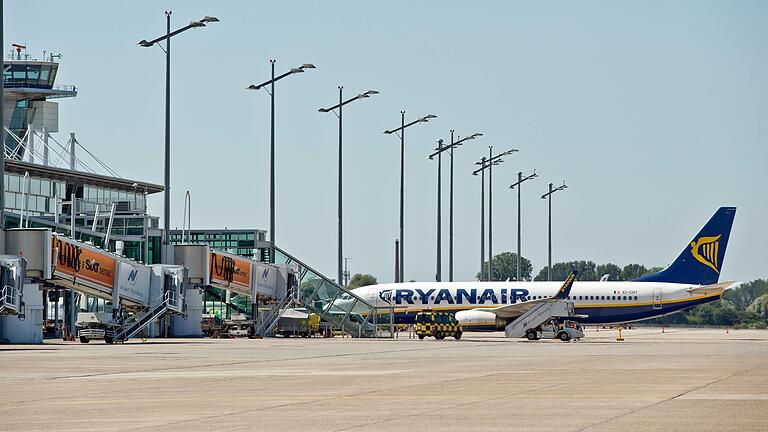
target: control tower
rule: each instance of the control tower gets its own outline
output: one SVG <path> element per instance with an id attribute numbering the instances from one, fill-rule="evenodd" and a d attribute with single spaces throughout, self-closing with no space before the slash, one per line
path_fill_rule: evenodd
<path id="1" fill-rule="evenodd" d="M 26 51 L 26 47 L 18 44 L 13 44 L 13 48 L 4 60 L 4 86 L 5 90 L 3 104 L 5 126 L 19 138 L 23 137 L 29 129 L 50 132 L 58 132 L 58 103 L 50 101 L 52 99 L 74 97 L 78 94 L 74 85 L 56 85 L 55 81 L 59 64 L 55 60 L 60 59 L 62 54 L 43 53 L 43 60 L 33 59 Z M 13 137 L 6 135 L 6 155 L 11 158 L 24 160 L 24 151 Z"/>

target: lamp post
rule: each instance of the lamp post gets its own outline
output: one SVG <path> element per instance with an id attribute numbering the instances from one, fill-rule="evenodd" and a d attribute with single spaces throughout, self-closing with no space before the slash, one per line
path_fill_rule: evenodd
<path id="1" fill-rule="evenodd" d="M 449 210 L 449 281 L 453 282 L 453 201 L 453 171 L 453 152 L 455 148 L 461 146 L 465 141 L 472 140 L 483 135 L 482 133 L 476 133 L 454 142 L 454 130 L 451 130 L 451 144 L 441 148 L 436 148 L 434 152 L 429 155 L 429 159 L 433 159 L 436 154 L 439 158 L 444 151 L 449 151 L 451 165 L 450 165 Z M 442 182 L 439 175 L 438 182 Z M 438 249 L 440 248 L 439 244 L 440 240 L 438 240 Z M 440 217 L 438 213 L 438 221 Z M 439 227 L 437 232 L 440 232 Z"/>
<path id="2" fill-rule="evenodd" d="M 523 182 L 530 180 L 538 176 L 534 170 L 533 174 L 523 177 L 523 172 L 518 172 L 518 181 L 509 186 L 511 190 L 517 187 L 517 202 L 518 200 L 517 219 L 517 267 L 516 280 L 520 282 L 521 266 L 521 186 Z"/>
<path id="3" fill-rule="evenodd" d="M 164 227 L 162 239 L 163 247 L 167 249 L 170 227 L 170 65 L 171 57 L 170 42 L 172 37 L 193 28 L 205 27 L 208 23 L 219 22 L 218 18 L 210 16 L 206 16 L 198 21 L 192 21 L 188 25 L 171 32 L 171 11 L 165 11 L 167 24 L 167 31 L 165 35 L 149 41 L 142 40 L 137 44 L 142 47 L 150 47 L 164 40 L 166 41 L 166 46 L 164 50 L 166 55 L 166 65 L 165 114 L 165 146 L 164 169 Z"/>
<path id="4" fill-rule="evenodd" d="M 339 122 L 338 147 L 338 250 L 338 261 L 337 270 L 339 282 L 343 281 L 344 270 L 342 262 L 344 261 L 343 254 L 342 206 L 342 125 L 342 114 L 343 106 L 356 100 L 369 97 L 380 92 L 373 90 L 369 90 L 363 93 L 357 95 L 345 101 L 343 99 L 343 86 L 338 86 L 339 94 L 339 103 L 329 108 L 320 108 L 318 112 L 334 112 L 338 118 Z"/>
<path id="5" fill-rule="evenodd" d="M 0 108 L 0 141 L 1 145 L 0 150 L 0 193 L 0 220 L 0 229 L 5 229 L 5 189 L 4 176 L 5 154 L 5 138 L 4 115 L 4 108 Z M 0 47 L 4 46 L 3 38 L 4 24 L 3 10 L 4 10 L 3 0 L 0 0 Z M 2 64 L 3 73 L 0 73 L 0 103 L 4 103 L 4 78 L 5 66 L 0 56 L 0 64 Z"/>
<path id="6" fill-rule="evenodd" d="M 548 205 L 549 209 L 548 218 L 548 281 L 551 281 L 552 265 L 552 233 L 551 224 L 552 226 L 551 198 L 554 193 L 568 188 L 563 180 L 563 184 L 553 189 L 553 184 L 549 182 L 548 187 L 549 191 L 540 197 L 543 199 L 548 199 Z"/>
<path id="7" fill-rule="evenodd" d="M 441 186 L 441 161 L 443 139 L 438 139 L 438 159 L 437 182 L 437 204 L 436 208 L 437 220 L 436 226 L 437 231 L 436 242 L 436 282 L 440 282 L 442 273 L 441 264 Z"/>
<path id="8" fill-rule="evenodd" d="M 437 116 L 431 114 L 420 118 L 407 124 L 405 122 L 405 111 L 401 111 L 401 126 L 397 128 L 389 130 L 385 130 L 383 134 L 398 134 L 400 138 L 401 144 L 400 171 L 400 219 L 399 250 L 398 281 L 403 283 L 404 279 L 404 195 L 404 146 L 405 141 L 404 137 L 405 129 L 419 123 L 425 123 L 432 119 L 437 118 Z"/>
<path id="9" fill-rule="evenodd" d="M 493 155 L 493 146 L 489 146 L 489 159 L 484 157 L 475 164 L 481 166 L 473 172 L 473 175 L 482 174 L 482 182 L 484 186 L 484 170 L 489 169 L 489 212 L 488 216 L 489 230 L 489 259 L 487 276 L 489 281 L 493 281 L 492 266 L 492 179 L 492 167 L 503 162 L 502 157 L 518 151 L 517 149 L 512 149 Z M 483 217 L 484 207 L 483 202 L 484 198 L 484 193 L 481 187 L 481 195 L 483 195 L 481 199 L 481 227 L 481 281 L 482 279 L 482 267 L 484 263 L 484 240 Z"/>
<path id="10" fill-rule="evenodd" d="M 270 59 L 271 69 L 271 79 L 257 85 L 251 85 L 246 88 L 249 90 L 259 90 L 263 88 L 269 93 L 270 97 L 270 242 L 274 247 L 275 243 L 275 82 L 296 73 L 303 73 L 307 69 L 313 69 L 316 67 L 312 64 L 304 64 L 296 68 L 292 68 L 287 72 L 275 77 L 275 59 Z M 274 263 L 274 249 L 270 249 L 269 259 L 270 263 Z M 266 90 L 266 85 L 270 85 L 270 89 Z"/>

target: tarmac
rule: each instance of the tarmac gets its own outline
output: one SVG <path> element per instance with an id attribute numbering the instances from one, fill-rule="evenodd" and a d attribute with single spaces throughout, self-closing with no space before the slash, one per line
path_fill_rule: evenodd
<path id="1" fill-rule="evenodd" d="M 238 339 L 158 339 L 115 345 L 53 341 L 34 346 L 0 346 L 0 430 L 137 430 L 204 431 L 265 430 L 312 431 L 652 431 L 768 431 L 768 330 L 678 329 L 638 328 L 623 332 L 624 342 L 616 342 L 616 331 L 591 329 L 582 342 L 506 340 L 501 333 L 467 334 L 460 340 L 408 339 L 406 333 L 394 340 L 271 338 L 260 340 Z"/>

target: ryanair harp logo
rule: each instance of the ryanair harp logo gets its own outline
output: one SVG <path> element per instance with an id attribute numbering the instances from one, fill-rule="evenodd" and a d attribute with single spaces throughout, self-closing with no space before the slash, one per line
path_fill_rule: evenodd
<path id="1" fill-rule="evenodd" d="M 714 237 L 701 237 L 696 241 L 691 243 L 691 253 L 696 260 L 709 267 L 719 274 L 718 267 L 718 261 L 719 241 L 721 234 Z"/>

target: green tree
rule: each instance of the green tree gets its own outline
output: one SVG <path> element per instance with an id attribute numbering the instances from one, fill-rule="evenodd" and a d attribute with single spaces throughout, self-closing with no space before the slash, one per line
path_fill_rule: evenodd
<path id="1" fill-rule="evenodd" d="M 621 280 L 629 280 L 637 278 L 645 274 L 647 274 L 648 270 L 646 267 L 640 264 L 627 264 L 622 270 L 621 276 Z"/>
<path id="2" fill-rule="evenodd" d="M 378 283 L 376 277 L 369 274 L 362 274 L 358 273 L 353 275 L 346 288 L 353 289 L 370 285 L 374 285 Z"/>
<path id="3" fill-rule="evenodd" d="M 494 256 L 492 261 L 493 281 L 517 280 L 517 254 L 512 252 L 503 252 Z M 521 270 L 521 280 L 531 280 L 532 265 L 529 259 L 521 256 L 520 264 Z M 487 260 L 483 265 L 486 272 L 487 270 Z M 480 280 L 480 273 L 476 273 L 476 279 Z"/>
<path id="4" fill-rule="evenodd" d="M 582 260 L 578 261 L 562 262 L 553 264 L 552 269 L 552 281 L 562 281 L 566 279 L 570 273 L 575 269 L 578 273 L 577 280 L 588 281 L 598 280 L 595 263 L 591 261 L 585 261 Z M 548 268 L 545 266 L 534 279 L 537 281 L 546 281 L 547 279 Z"/>
<path id="5" fill-rule="evenodd" d="M 764 321 L 768 321 L 768 294 L 765 294 L 755 299 L 747 308 L 746 311 L 755 314 L 756 318 Z"/>
<path id="6" fill-rule="evenodd" d="M 745 309 L 758 298 L 768 293 L 768 280 L 761 279 L 757 279 L 750 282 L 744 283 L 734 289 L 728 290 L 725 292 L 724 297 L 734 303 L 738 309 Z"/>
<path id="7" fill-rule="evenodd" d="M 601 264 L 596 267 L 596 275 L 598 279 L 603 277 L 604 275 L 608 275 L 608 281 L 618 281 L 622 280 L 621 277 L 622 269 L 618 265 L 611 263 Z"/>
<path id="8" fill-rule="evenodd" d="M 310 297 L 312 296 L 316 289 L 322 282 L 322 280 L 318 278 L 308 278 L 302 282 L 300 289 L 300 300 L 307 302 L 311 301 Z M 315 295 L 315 299 L 319 296 Z"/>

